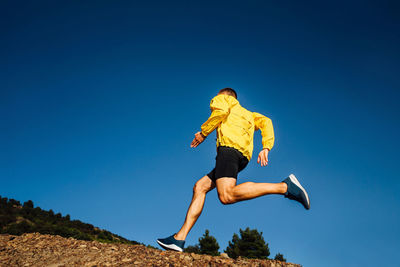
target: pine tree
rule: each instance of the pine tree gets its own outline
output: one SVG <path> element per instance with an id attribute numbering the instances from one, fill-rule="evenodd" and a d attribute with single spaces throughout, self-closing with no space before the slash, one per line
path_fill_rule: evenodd
<path id="1" fill-rule="evenodd" d="M 25 208 L 33 208 L 34 206 L 33 201 L 31 200 L 29 200 L 25 202 L 23 204 L 24 209 Z"/>
<path id="2" fill-rule="evenodd" d="M 240 237 L 235 233 L 233 236 L 232 241 L 229 241 L 229 244 L 225 251 L 230 257 L 235 259 L 240 256 L 248 258 L 254 258 L 267 259 L 270 254 L 269 248 L 267 242 L 266 244 L 262 236 L 262 232 L 259 233 L 256 229 L 250 230 L 248 226 L 245 230 L 240 229 Z"/>
<path id="3" fill-rule="evenodd" d="M 286 262 L 286 260 L 283 255 L 284 254 L 278 253 L 276 254 L 274 259 L 277 260 L 284 262 Z"/>
<path id="4" fill-rule="evenodd" d="M 209 231 L 208 228 L 203 236 L 204 237 L 199 238 L 199 245 L 201 254 L 206 254 L 214 256 L 216 256 L 220 255 L 219 250 L 219 245 L 215 237 L 209 235 Z"/>

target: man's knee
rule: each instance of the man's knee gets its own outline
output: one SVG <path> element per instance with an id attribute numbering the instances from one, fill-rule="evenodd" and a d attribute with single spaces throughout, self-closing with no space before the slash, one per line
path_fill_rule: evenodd
<path id="1" fill-rule="evenodd" d="M 204 180 L 205 179 L 199 179 L 195 184 L 193 188 L 193 192 L 196 193 L 207 193 L 212 187 L 211 183 Z"/>
<path id="2" fill-rule="evenodd" d="M 227 205 L 235 203 L 235 201 L 232 195 L 228 193 L 219 193 L 218 196 L 220 201 L 223 205 Z"/>

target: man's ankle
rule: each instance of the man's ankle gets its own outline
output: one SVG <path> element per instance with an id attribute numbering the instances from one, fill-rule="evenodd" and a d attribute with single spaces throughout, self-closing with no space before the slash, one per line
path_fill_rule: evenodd
<path id="1" fill-rule="evenodd" d="M 174 237 L 177 241 L 178 240 L 184 241 L 186 239 L 184 237 L 180 236 L 177 234 L 175 234 Z"/>
<path id="2" fill-rule="evenodd" d="M 285 194 L 287 192 L 288 188 L 287 184 L 285 182 L 281 182 L 282 186 L 282 191 L 283 189 L 282 194 Z"/>

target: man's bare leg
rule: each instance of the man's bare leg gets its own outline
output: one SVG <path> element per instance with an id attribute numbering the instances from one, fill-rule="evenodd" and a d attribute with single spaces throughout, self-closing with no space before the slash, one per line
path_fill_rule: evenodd
<path id="1" fill-rule="evenodd" d="M 279 183 L 261 183 L 247 182 L 237 185 L 236 184 L 237 179 L 228 177 L 224 177 L 216 180 L 216 185 L 220 201 L 224 204 L 232 204 L 236 202 L 247 200 L 259 197 L 264 195 L 271 194 L 285 194 L 287 190 L 287 184 L 283 182 Z"/>
<path id="2" fill-rule="evenodd" d="M 184 240 L 202 212 L 205 201 L 206 194 L 210 191 L 215 188 L 215 184 L 207 175 L 197 181 L 193 189 L 193 195 L 192 200 L 187 212 L 186 216 L 185 221 L 181 229 L 174 236 L 175 239 L 180 240 Z"/>

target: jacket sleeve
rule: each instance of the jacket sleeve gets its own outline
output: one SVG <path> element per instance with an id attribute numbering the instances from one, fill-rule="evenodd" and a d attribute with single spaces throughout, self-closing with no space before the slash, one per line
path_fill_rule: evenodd
<path id="1" fill-rule="evenodd" d="M 228 115 L 230 111 L 230 105 L 224 95 L 218 95 L 211 100 L 210 104 L 210 108 L 212 112 L 210 116 L 207 120 L 207 121 L 202 124 L 201 128 L 201 132 L 204 136 L 208 136 Z"/>
<path id="2" fill-rule="evenodd" d="M 253 112 L 253 116 L 255 124 L 255 129 L 256 131 L 260 129 L 261 131 L 262 137 L 262 141 L 263 149 L 267 148 L 267 149 L 271 150 L 274 144 L 275 137 L 274 136 L 274 131 L 271 119 L 259 113 Z"/>

